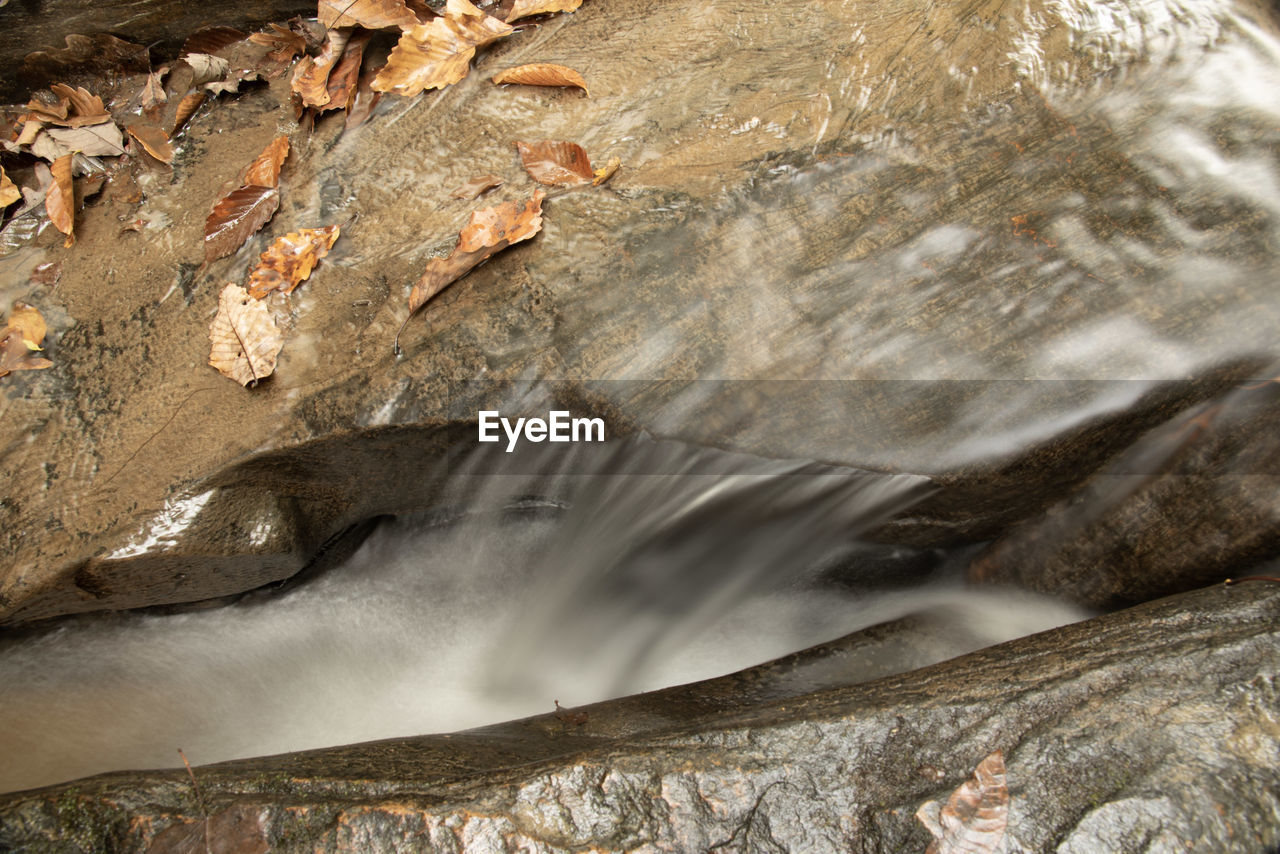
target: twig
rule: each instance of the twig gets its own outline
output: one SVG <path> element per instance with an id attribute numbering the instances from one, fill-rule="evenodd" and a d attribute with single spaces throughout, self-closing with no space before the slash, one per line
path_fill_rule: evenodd
<path id="1" fill-rule="evenodd" d="M 209 815 L 192 768 L 182 749 L 178 747 L 178 752 L 185 766 L 191 780 L 198 806 L 204 821 L 203 835 L 206 854 L 212 854 L 209 841 Z"/>
<path id="2" fill-rule="evenodd" d="M 143 442 L 107 480 L 102 483 L 98 489 L 106 488 L 138 455 L 146 446 L 169 426 L 185 405 L 197 392 L 213 390 L 213 386 L 195 389 L 187 395 L 162 426 Z"/>
<path id="3" fill-rule="evenodd" d="M 1243 582 L 1256 581 L 1280 583 L 1280 577 L 1262 576 L 1249 576 L 1234 579 L 1230 578 L 1224 580 L 1224 586 L 1233 586 Z"/>

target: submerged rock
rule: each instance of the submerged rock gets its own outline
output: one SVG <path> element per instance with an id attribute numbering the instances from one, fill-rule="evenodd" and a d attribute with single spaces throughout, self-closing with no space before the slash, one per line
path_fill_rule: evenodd
<path id="1" fill-rule="evenodd" d="M 808 661 L 850 661 L 886 643 L 884 630 L 734 676 L 454 735 L 395 740 L 196 768 L 200 801 L 185 771 L 121 773 L 0 798 L 0 845 L 16 850 L 177 850 L 172 845 L 203 844 L 206 821 L 213 850 L 233 839 L 256 850 L 301 850 L 600 851 L 712 850 L 923 851 L 930 837 L 913 813 L 927 800 L 943 800 L 996 748 L 1005 755 L 1011 799 L 1004 850 L 1137 852 L 1195 847 L 1227 852 L 1265 851 L 1280 843 L 1276 657 L 1280 594 L 1272 584 L 1209 588 L 1018 640 L 907 674 L 796 697 L 776 689 Z"/>

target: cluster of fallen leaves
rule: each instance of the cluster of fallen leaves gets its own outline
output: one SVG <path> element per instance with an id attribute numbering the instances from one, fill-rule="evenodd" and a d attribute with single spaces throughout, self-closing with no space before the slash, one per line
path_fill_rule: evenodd
<path id="1" fill-rule="evenodd" d="M 211 98 L 238 92 L 244 84 L 278 78 L 291 68 L 290 91 L 302 129 L 326 112 L 343 110 L 347 129 L 366 122 L 382 95 L 414 96 L 465 79 L 478 50 L 517 31 L 534 18 L 578 9 L 581 0 L 449 0 L 438 12 L 421 0 L 319 0 L 316 22 L 297 19 L 250 34 L 228 27 L 209 27 L 190 36 L 175 62 L 153 70 L 147 49 L 109 36 L 69 36 L 65 50 L 32 54 L 27 60 L 70 80 L 96 62 L 112 68 L 111 83 L 96 91 L 62 82 L 36 93 L 25 107 L 0 108 L 0 212 L 20 203 L 0 232 L 0 252 L 38 231 L 37 220 L 53 224 L 73 244 L 77 209 L 123 169 L 172 164 L 180 132 Z M 307 277 L 339 238 L 340 225 L 293 230 L 271 244 L 242 285 L 226 283 L 211 328 L 211 366 L 246 386 L 272 374 L 284 339 L 264 301 L 274 294 L 288 295 Z M 205 221 L 204 264 L 233 254 L 270 221 L 281 204 L 280 172 L 290 152 L 290 138 L 280 135 L 220 191 Z M 534 236 L 541 229 L 545 192 L 539 189 L 526 201 L 512 201 L 473 212 L 450 255 L 431 259 L 409 295 L 409 319 L 435 295 L 497 252 Z M 586 152 L 572 141 L 547 140 L 513 143 L 526 172 L 536 183 L 561 188 L 602 184 L 619 166 L 617 158 L 594 170 Z M 588 88 L 584 77 L 574 69 L 546 62 L 504 69 L 491 78 L 494 84 Z M 366 49 L 378 31 L 390 31 L 397 39 L 384 64 L 366 68 Z M 483 174 L 453 191 L 453 199 L 473 199 L 505 183 L 504 177 Z M 23 345 L 5 350 L 5 370 L 50 366 Z M 9 326 L 6 341 L 41 343 Z M 136 187 L 131 202 L 142 200 Z"/>
<path id="2" fill-rule="evenodd" d="M 25 230 L 15 226 L 43 206 L 49 222 L 65 235 L 68 247 L 75 240 L 75 211 L 123 168 L 135 168 L 138 163 L 171 165 L 175 155 L 174 139 L 207 98 L 238 91 L 245 82 L 267 80 L 285 73 L 292 59 L 320 37 L 298 20 L 289 27 L 274 24 L 270 33 L 250 35 L 228 27 L 205 28 L 190 36 L 175 63 L 152 69 L 147 48 L 108 36 L 68 36 L 66 49 L 31 54 L 26 65 L 45 69 L 51 74 L 96 81 L 95 90 L 59 81 L 33 94 L 26 106 L 0 108 L 0 209 L 6 209 L 20 201 L 25 203 L 9 217 L 0 246 L 16 245 Z"/>

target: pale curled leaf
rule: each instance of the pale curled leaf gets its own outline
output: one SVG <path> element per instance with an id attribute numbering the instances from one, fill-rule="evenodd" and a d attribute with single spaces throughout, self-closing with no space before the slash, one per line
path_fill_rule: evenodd
<path id="1" fill-rule="evenodd" d="M 0 166 L 0 210 L 19 200 L 22 198 L 21 192 Z"/>
<path id="2" fill-rule="evenodd" d="M 1008 821 L 1009 799 L 1003 753 L 997 750 L 982 760 L 977 767 L 972 778 L 966 781 L 953 792 L 946 804 L 939 810 L 936 802 L 928 801 L 917 810 L 916 816 L 935 838 L 925 854 L 994 854 L 1003 837 Z"/>
<path id="3" fill-rule="evenodd" d="M 290 294 L 297 285 L 308 278 L 318 261 L 326 256 L 339 236 L 341 226 L 334 225 L 320 228 L 299 230 L 278 238 L 265 252 L 261 253 L 259 263 L 250 274 L 248 291 L 255 299 L 262 299 L 274 290 Z"/>
<path id="4" fill-rule="evenodd" d="M 0 377 L 19 370 L 40 370 L 52 367 L 53 363 L 48 359 L 34 355 L 23 339 L 21 331 L 10 326 L 0 329 Z"/>
<path id="5" fill-rule="evenodd" d="M 25 121 L 23 128 L 14 145 L 21 146 L 31 146 L 36 140 L 45 127 L 45 122 L 32 118 Z"/>
<path id="6" fill-rule="evenodd" d="M 191 69 L 193 76 L 190 86 L 197 87 L 225 79 L 230 71 L 230 63 L 224 58 L 204 53 L 193 53 L 183 57 L 180 62 L 184 63 Z"/>
<path id="7" fill-rule="evenodd" d="M 502 70 L 491 79 L 496 84 L 515 84 L 550 87 L 577 87 L 587 92 L 586 82 L 580 73 L 570 67 L 548 63 L 533 63 Z"/>
<path id="8" fill-rule="evenodd" d="M 57 229 L 67 236 L 68 245 L 75 240 L 73 235 L 75 202 L 74 197 L 74 187 L 72 179 L 72 154 L 66 154 L 53 162 L 50 167 L 53 179 L 45 198 L 46 209 L 50 220 Z"/>
<path id="9" fill-rule="evenodd" d="M 403 32 L 387 63 L 372 83 L 373 90 L 408 96 L 433 88 L 442 88 L 457 82 L 466 76 L 476 49 L 514 31 L 509 25 L 482 12 L 466 0 L 448 0 L 444 15 Z"/>
<path id="10" fill-rule="evenodd" d="M 326 28 L 359 26 L 374 30 L 388 28 L 410 29 L 420 24 L 416 15 L 400 0 L 318 0 L 318 18 Z"/>
<path id="11" fill-rule="evenodd" d="M 234 284 L 227 284 L 219 296 L 219 310 L 210 327 L 211 350 L 209 364 L 223 374 L 243 385 L 248 385 L 270 375 L 275 369 L 278 355 L 283 345 L 283 337 L 277 328 L 265 304 L 252 298 L 244 289 Z"/>
<path id="12" fill-rule="evenodd" d="M 505 183 L 504 179 L 499 176 L 489 174 L 477 176 L 451 192 L 450 197 L 456 199 L 473 199 Z"/>
<path id="13" fill-rule="evenodd" d="M 603 184 L 609 180 L 616 172 L 620 167 L 621 163 L 620 158 L 615 156 L 610 158 L 606 165 L 594 171 L 593 185 L 598 186 Z"/>
<path id="14" fill-rule="evenodd" d="M 19 301 L 14 303 L 7 321 L 8 327 L 17 330 L 28 350 L 40 350 L 47 331 L 47 325 L 39 310 L 28 304 Z"/>
<path id="15" fill-rule="evenodd" d="M 21 302 L 15 302 L 7 320 L 7 324 L 0 332 L 0 377 L 16 370 L 37 370 L 49 368 L 53 363 L 45 358 L 33 356 L 33 352 L 39 350 L 47 331 L 44 319 L 36 308 Z"/>
<path id="16" fill-rule="evenodd" d="M 88 156 L 118 156 L 124 154 L 124 138 L 118 127 L 111 121 L 78 128 L 58 127 L 48 127 L 38 134 L 31 146 L 32 153 L 39 157 L 52 161 L 67 154 L 79 152 Z"/>
<path id="17" fill-rule="evenodd" d="M 595 175 L 585 150 L 575 143 L 555 140 L 544 140 L 536 143 L 516 142 L 524 167 L 532 178 L 539 183 L 554 186 L 572 186 L 591 183 Z"/>
<path id="18" fill-rule="evenodd" d="M 506 18 L 507 21 L 513 21 L 525 17 L 540 14 L 546 14 L 556 12 L 570 12 L 576 10 L 581 4 L 582 0 L 516 0 Z"/>

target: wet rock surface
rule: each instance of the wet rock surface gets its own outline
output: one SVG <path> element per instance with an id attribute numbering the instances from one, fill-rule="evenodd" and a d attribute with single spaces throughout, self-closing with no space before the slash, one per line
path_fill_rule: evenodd
<path id="1" fill-rule="evenodd" d="M 1280 492 L 1277 488 L 1280 454 L 1274 435 L 1264 427 L 1280 414 L 1280 384 L 1266 381 L 1243 386 L 1192 409 L 1157 429 L 1090 479 L 1076 494 L 1003 535 L 973 562 L 968 573 L 974 581 L 1012 583 L 1061 596 L 1091 607 L 1112 608 L 1143 601 L 1164 591 L 1170 577 L 1206 584 L 1274 556 L 1280 545 Z"/>
<path id="2" fill-rule="evenodd" d="M 51 371 L 4 378 L 5 464 L 13 483 L 0 509 L 6 568 L 0 583 L 0 619 L 9 625 L 74 612 L 188 602 L 224 596 L 290 577 L 369 517 L 433 501 L 419 480 L 450 449 L 431 442 L 390 451 L 402 463 L 420 451 L 418 469 L 378 465 L 393 441 L 439 430 L 464 436 L 481 406 L 530 415 L 552 400 L 607 420 L 612 436 L 631 431 L 764 455 L 928 475 L 944 489 L 878 532 L 881 541 L 927 547 L 979 542 L 1050 509 L 1149 431 L 1253 378 L 1272 361 L 1276 320 L 1275 274 L 1274 107 L 1251 88 L 1280 75 L 1265 48 L 1275 40 L 1271 11 L 1247 4 L 1209 3 L 1152 29 L 1101 26 L 1082 7 L 1027 4 L 954 14 L 927 3 L 886 17 L 834 3 L 752 5 L 653 2 L 641 8 L 596 2 L 493 46 L 465 81 L 431 97 L 385 100 L 369 123 L 346 133 L 330 118 L 308 136 L 294 124 L 284 81 L 222 101 L 190 127 L 172 171 L 140 170 L 141 203 L 110 193 L 81 213 L 76 247 L 23 250 L 0 261 L 6 296 L 40 304 L 51 319 Z M 619 155 L 625 167 L 607 186 L 549 200 L 545 232 L 475 270 L 409 322 L 398 359 L 389 344 L 406 311 L 405 295 L 429 255 L 444 252 L 474 204 L 448 199 L 448 190 L 487 170 L 511 179 L 489 199 L 528 197 L 513 139 L 573 138 L 597 160 Z M 291 302 L 275 304 L 288 340 L 276 376 L 247 392 L 207 368 L 207 329 L 222 281 L 239 280 L 268 239 L 295 228 L 351 220 L 333 252 Z M 280 131 L 295 135 L 276 219 L 238 253 L 197 276 L 204 218 L 220 186 Z M 530 59 L 563 61 L 588 75 L 593 93 L 491 85 L 492 72 Z M 1243 565 L 1271 547 L 1256 513 L 1222 548 L 1217 565 Z M 1205 582 L 1204 572 L 1142 562 L 1151 596 Z M 57 288 L 26 283 L 27 271 L 46 258 L 65 264 Z M 144 222 L 141 233 L 120 233 L 120 217 Z"/>
<path id="3" fill-rule="evenodd" d="M 416 850 L 424 844 L 453 851 L 577 850 L 922 850 L 930 838 L 913 813 L 926 799 L 944 799 L 992 749 L 1004 750 L 1012 793 L 1005 850 L 1133 852 L 1201 847 L 1234 852 L 1266 851 L 1280 842 L 1280 810 L 1274 754 L 1280 747 L 1275 657 L 1280 594 L 1271 583 L 1208 588 L 994 647 L 946 663 L 861 685 L 786 697 L 787 675 L 818 660 L 856 662 L 894 636 L 885 628 L 730 677 L 455 735 L 396 740 L 203 767 L 195 770 L 215 847 L 232 839 L 277 850 Z M 203 843 L 201 811 L 185 771 L 113 774 L 0 799 L 0 842 L 15 850 L 165 850 L 187 838 Z"/>

